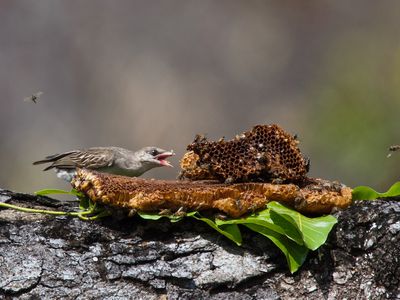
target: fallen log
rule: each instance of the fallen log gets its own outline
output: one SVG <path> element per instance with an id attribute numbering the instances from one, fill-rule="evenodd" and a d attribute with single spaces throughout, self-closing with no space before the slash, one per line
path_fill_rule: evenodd
<path id="1" fill-rule="evenodd" d="M 124 219 L 108 218 L 99 222 L 84 222 L 76 218 L 47 216 L 38 214 L 28 214 L 5 209 L 0 209 L 0 299 L 108 299 L 338 299 L 395 299 L 400 293 L 399 281 L 400 275 L 400 202 L 378 200 L 365 202 L 359 201 L 345 210 L 334 213 L 339 221 L 326 244 L 312 254 L 299 271 L 293 275 L 289 273 L 285 259 L 274 245 L 264 238 L 249 231 L 243 230 L 244 246 L 239 247 L 224 238 L 203 223 L 185 219 L 177 223 L 172 223 L 167 220 L 147 221 L 137 218 Z M 74 204 L 2 190 L 0 199 L 14 204 L 39 207 L 54 206 L 73 209 Z"/>

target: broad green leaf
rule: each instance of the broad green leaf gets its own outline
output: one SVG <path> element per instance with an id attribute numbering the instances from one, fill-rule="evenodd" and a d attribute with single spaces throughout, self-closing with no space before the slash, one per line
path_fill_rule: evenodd
<path id="1" fill-rule="evenodd" d="M 314 218 L 309 218 L 304 216 L 298 212 L 283 205 L 274 201 L 267 204 L 269 208 L 280 216 L 284 218 L 289 222 L 295 226 L 296 226 L 302 237 L 306 247 L 312 250 L 315 250 L 325 243 L 329 233 L 333 227 L 337 222 L 336 218 L 330 215 Z"/>
<path id="2" fill-rule="evenodd" d="M 230 224 L 222 225 L 218 226 L 213 220 L 195 215 L 195 214 L 190 215 L 190 216 L 198 220 L 200 220 L 204 222 L 217 231 L 236 243 L 239 247 L 242 243 L 242 238 L 241 233 L 239 227 L 235 224 Z"/>
<path id="3" fill-rule="evenodd" d="M 271 219 L 273 220 L 274 224 L 281 228 L 286 236 L 295 242 L 300 245 L 304 245 L 303 236 L 296 225 L 291 222 L 283 215 L 281 215 L 273 210 L 270 211 Z"/>
<path id="4" fill-rule="evenodd" d="M 228 238 L 233 241 L 238 245 L 241 245 L 242 239 L 240 231 L 237 225 L 231 224 L 222 225 L 218 226 L 213 220 L 203 217 L 199 216 L 197 212 L 190 212 L 186 214 L 186 217 L 191 217 L 204 222 L 217 231 Z M 156 213 L 142 212 L 138 212 L 138 215 L 144 219 L 151 220 L 158 220 L 164 217 L 169 218 L 171 222 L 176 222 L 180 221 L 183 217 L 179 216 L 169 215 L 165 215 L 163 216 Z"/>
<path id="5" fill-rule="evenodd" d="M 254 213 L 246 218 L 237 219 L 221 220 L 216 220 L 216 225 L 229 224 L 254 224 L 265 227 L 276 232 L 286 236 L 294 241 L 300 245 L 304 244 L 302 235 L 299 231 L 296 225 L 294 225 L 278 214 L 274 212 L 268 208 L 258 213 Z M 274 218 L 270 217 L 274 216 Z"/>
<path id="6" fill-rule="evenodd" d="M 216 225 L 237 224 L 254 224 L 262 226 L 268 228 L 281 234 L 285 235 L 287 230 L 285 230 L 281 225 L 275 224 L 271 218 L 270 213 L 270 209 L 266 209 L 258 213 L 254 213 L 248 217 L 237 219 L 222 220 L 216 219 Z M 293 238 L 298 244 L 303 244 L 302 236 L 297 233 L 297 236 Z M 295 228 L 293 228 L 293 224 L 289 226 L 294 230 L 298 230 Z"/>
<path id="7" fill-rule="evenodd" d="M 386 193 L 380 194 L 380 197 L 393 197 L 400 196 L 400 182 L 397 182 L 393 184 Z"/>
<path id="8" fill-rule="evenodd" d="M 278 233 L 265 227 L 259 225 L 251 224 L 246 224 L 245 226 L 254 231 L 263 235 L 271 240 L 284 254 L 291 273 L 295 273 L 304 262 L 307 256 L 309 250 L 304 246 L 302 246 L 291 240 L 284 235 Z"/>
<path id="9" fill-rule="evenodd" d="M 400 182 L 396 182 L 391 186 L 387 192 L 381 193 L 378 192 L 371 188 L 367 186 L 359 186 L 353 189 L 352 195 L 352 199 L 355 200 L 375 200 L 379 198 L 391 197 L 395 197 L 400 196 Z"/>
<path id="10" fill-rule="evenodd" d="M 352 200 L 375 200 L 379 197 L 379 193 L 372 189 L 372 188 L 365 186 L 359 186 L 352 190 Z"/>
<path id="11" fill-rule="evenodd" d="M 203 217 L 197 212 L 188 212 L 185 217 L 191 217 L 204 222 L 217 231 L 233 241 L 238 245 L 242 245 L 242 238 L 238 224 L 244 225 L 250 229 L 263 235 L 270 239 L 285 255 L 289 268 L 292 273 L 296 271 L 304 262 L 308 253 L 309 249 L 315 250 L 325 242 L 330 231 L 337 221 L 333 216 L 327 216 L 316 218 L 309 218 L 302 215 L 296 211 L 277 202 L 270 202 L 267 209 L 244 218 L 224 220 L 215 220 Z M 140 212 L 139 215 L 143 218 L 153 220 L 157 220 L 163 217 L 168 217 L 173 222 L 179 221 L 182 217 L 172 216 L 161 216 L 155 213 L 146 213 Z"/>

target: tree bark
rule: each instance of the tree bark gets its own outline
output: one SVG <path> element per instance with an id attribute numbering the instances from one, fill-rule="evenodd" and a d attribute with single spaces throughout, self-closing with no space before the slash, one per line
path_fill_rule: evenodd
<path id="1" fill-rule="evenodd" d="M 289 273 L 284 257 L 274 245 L 262 236 L 241 227 L 244 239 L 242 248 L 237 246 L 201 222 L 190 219 L 175 223 L 163 219 L 158 221 L 146 221 L 139 218 L 108 218 L 101 221 L 87 222 L 74 218 L 29 214 L 6 209 L 0 209 L 0 299 L 231 299 L 393 299 L 400 296 L 400 203 L 395 201 L 359 201 L 346 210 L 335 213 L 339 220 L 325 245 L 309 255 L 305 264 L 293 275 Z M 76 204 L 57 201 L 48 198 L 0 190 L 0 202 L 8 202 L 21 205 L 53 207 L 70 211 Z"/>

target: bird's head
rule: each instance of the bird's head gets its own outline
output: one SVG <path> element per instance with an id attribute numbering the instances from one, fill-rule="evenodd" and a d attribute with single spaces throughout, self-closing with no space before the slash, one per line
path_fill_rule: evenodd
<path id="1" fill-rule="evenodd" d="M 138 151 L 137 155 L 142 164 L 146 165 L 149 168 L 160 167 L 162 166 L 173 167 L 171 163 L 166 160 L 167 158 L 172 156 L 176 154 L 172 151 L 173 150 L 169 151 L 155 147 L 145 147 Z"/>

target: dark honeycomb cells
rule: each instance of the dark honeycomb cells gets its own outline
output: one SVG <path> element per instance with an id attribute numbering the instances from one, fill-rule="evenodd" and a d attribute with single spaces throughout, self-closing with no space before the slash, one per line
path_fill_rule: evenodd
<path id="1" fill-rule="evenodd" d="M 253 127 L 251 131 L 245 132 L 228 141 L 222 139 L 218 141 L 209 141 L 203 136 L 197 135 L 193 143 L 188 146 L 187 150 L 192 151 L 199 157 L 196 163 L 198 167 L 208 172 L 212 178 L 216 178 L 222 182 L 268 181 L 278 180 L 284 182 L 293 182 L 300 181 L 305 178 L 309 165 L 309 161 L 303 156 L 298 147 L 298 141 L 291 135 L 277 125 L 274 124 L 270 125 L 258 125 Z M 197 180 L 193 176 L 188 179 Z"/>

